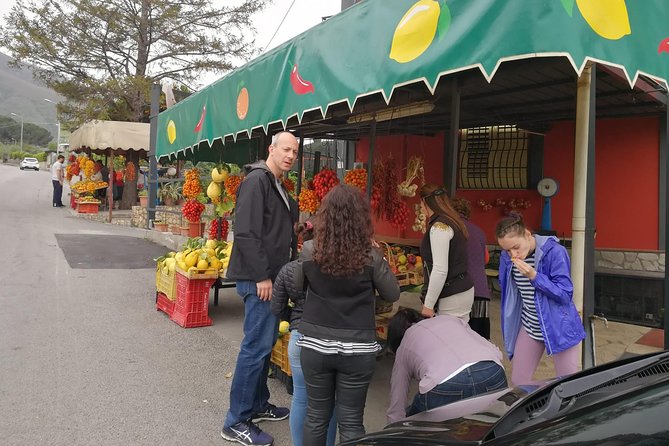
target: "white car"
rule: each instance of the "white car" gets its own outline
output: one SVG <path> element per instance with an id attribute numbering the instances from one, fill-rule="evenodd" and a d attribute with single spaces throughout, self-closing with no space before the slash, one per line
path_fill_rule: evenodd
<path id="1" fill-rule="evenodd" d="M 29 169 L 35 169 L 33 170 L 39 171 L 39 162 L 36 158 L 26 157 L 20 162 L 20 170 Z"/>

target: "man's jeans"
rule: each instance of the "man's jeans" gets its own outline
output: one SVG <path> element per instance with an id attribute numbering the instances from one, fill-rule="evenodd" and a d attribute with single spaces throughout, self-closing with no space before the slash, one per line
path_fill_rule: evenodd
<path id="1" fill-rule="evenodd" d="M 301 336 L 297 329 L 291 332 L 288 350 L 288 356 L 292 374 L 293 388 L 293 395 L 290 410 L 290 417 L 289 421 L 293 446 L 303 446 L 303 427 L 306 414 L 307 404 L 307 394 L 305 381 L 300 360 L 301 347 L 295 345 Z M 328 429 L 326 446 L 334 446 L 336 438 L 337 425 L 336 416 L 332 415 Z"/>
<path id="2" fill-rule="evenodd" d="M 63 206 L 62 199 L 63 186 L 62 185 L 58 180 L 52 180 L 53 188 L 53 194 L 52 205 L 55 206 Z"/>
<path id="3" fill-rule="evenodd" d="M 245 306 L 245 316 L 243 326 L 244 338 L 241 344 L 230 392 L 230 407 L 223 427 L 229 427 L 243 421 L 247 421 L 256 413 L 266 410 L 269 398 L 269 391 L 267 383 L 271 352 L 278 335 L 278 320 L 271 311 L 270 301 L 261 301 L 257 295 L 256 283 L 252 281 L 238 280 L 236 284 L 237 293 L 243 299 Z"/>
<path id="4" fill-rule="evenodd" d="M 441 383 L 425 394 L 416 394 L 412 404 L 407 408 L 406 415 L 409 416 L 481 394 L 507 387 L 507 383 L 503 367 L 492 361 L 481 361 L 467 368 L 445 382 Z"/>

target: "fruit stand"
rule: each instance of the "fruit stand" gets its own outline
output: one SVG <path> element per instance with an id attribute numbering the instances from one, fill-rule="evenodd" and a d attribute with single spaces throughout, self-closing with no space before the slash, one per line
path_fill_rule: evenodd
<path id="1" fill-rule="evenodd" d="M 232 248 L 232 243 L 223 241 L 207 240 L 198 237 L 188 239 L 181 251 L 168 253 L 157 260 L 156 283 L 156 309 L 167 314 L 172 321 L 185 328 L 208 326 L 213 323 L 208 315 L 209 296 L 212 285 L 221 277 L 225 277 Z"/>

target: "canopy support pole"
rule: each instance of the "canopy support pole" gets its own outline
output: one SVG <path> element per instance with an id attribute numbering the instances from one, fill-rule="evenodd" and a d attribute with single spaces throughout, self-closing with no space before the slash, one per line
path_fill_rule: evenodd
<path id="1" fill-rule="evenodd" d="M 594 352 L 594 335 L 589 318 L 594 315 L 594 231 L 595 209 L 595 140 L 596 118 L 596 63 L 586 66 L 578 81 L 577 91 L 574 169 L 574 189 L 573 204 L 571 272 L 573 284 L 573 300 L 579 312 L 582 316 L 586 334 L 582 350 L 582 364 L 584 369 L 593 367 L 595 363 Z"/>
<path id="2" fill-rule="evenodd" d="M 369 137 L 369 148 L 367 164 L 367 181 L 366 190 L 368 199 L 371 199 L 372 194 L 373 178 L 373 170 L 374 154 L 376 142 L 376 126 L 377 124 L 376 119 L 373 119 L 370 124 Z"/>
<path id="3" fill-rule="evenodd" d="M 663 190 L 660 191 L 660 200 L 666 200 L 669 195 L 669 179 L 666 177 L 669 172 L 669 109 L 665 108 L 665 112 L 661 119 L 660 128 L 660 170 L 664 172 L 660 178 L 664 177 Z M 667 315 L 667 309 L 669 309 L 669 272 L 665 264 L 664 291 L 664 333 L 664 350 L 669 349 L 669 315 Z M 660 242 L 660 247 L 664 246 L 665 258 L 669 252 L 669 207 L 664 203 L 660 207 L 660 211 L 664 211 L 664 215 L 660 214 L 663 218 L 664 234 L 663 242 Z"/>
<path id="4" fill-rule="evenodd" d="M 298 135 L 299 139 L 298 154 L 298 161 L 297 159 L 298 165 L 298 174 L 296 188 L 296 195 L 298 198 L 302 188 L 303 169 L 304 159 L 303 161 L 304 155 L 304 135 L 301 131 Z"/>
<path id="5" fill-rule="evenodd" d="M 450 118 L 449 126 L 445 132 L 444 137 L 445 147 L 443 163 L 443 173 L 444 185 L 446 186 L 449 197 L 454 197 L 456 192 L 458 159 L 460 115 L 460 92 L 457 78 L 451 79 L 451 95 Z"/>
<path id="6" fill-rule="evenodd" d="M 113 191 L 114 186 L 115 182 L 114 159 L 114 153 L 110 150 L 109 164 L 108 166 L 110 174 L 109 175 L 109 180 L 107 189 L 108 209 L 108 222 L 111 223 L 112 221 L 112 211 L 114 202 Z"/>
<path id="7" fill-rule="evenodd" d="M 149 188 L 148 193 L 147 216 L 146 228 L 148 229 L 151 221 L 155 220 L 155 205 L 157 198 L 158 177 L 157 170 L 157 160 L 155 156 L 156 153 L 157 130 L 161 88 L 160 84 L 153 83 L 151 90 L 150 128 L 149 153 L 148 152 L 149 163 Z"/>

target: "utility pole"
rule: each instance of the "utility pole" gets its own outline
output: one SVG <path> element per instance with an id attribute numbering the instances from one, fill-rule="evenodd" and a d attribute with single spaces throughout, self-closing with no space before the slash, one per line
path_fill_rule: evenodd
<path id="1" fill-rule="evenodd" d="M 56 154 L 58 155 L 60 151 L 60 142 L 61 126 L 59 121 L 57 118 L 57 135 L 56 150 Z M 55 105 L 57 103 L 47 98 L 44 98 L 44 101 L 51 103 Z M 56 116 L 58 119 L 57 113 L 56 111 Z"/>
<path id="2" fill-rule="evenodd" d="M 20 117 L 21 121 L 21 125 L 20 144 L 20 151 L 23 152 L 23 141 L 24 123 L 24 119 L 23 115 L 19 115 L 15 113 L 12 112 L 11 115 L 18 117 Z"/>

